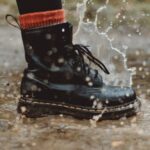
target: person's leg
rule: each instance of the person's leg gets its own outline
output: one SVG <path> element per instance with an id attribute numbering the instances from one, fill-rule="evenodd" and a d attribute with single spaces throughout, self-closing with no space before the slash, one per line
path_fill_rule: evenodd
<path id="1" fill-rule="evenodd" d="M 62 4 L 61 0 L 17 0 L 18 7 L 20 14 L 24 14 L 37 12 L 48 11 L 53 10 L 57 10 L 62 9 Z"/>
<path id="2" fill-rule="evenodd" d="M 26 29 L 37 27 L 45 26 L 50 24 L 54 24 L 63 23 L 65 19 L 64 10 L 63 8 L 62 10 L 62 4 L 61 0 L 25 0 L 17 0 L 17 3 L 20 15 L 19 18 L 20 23 L 21 27 L 21 28 Z"/>

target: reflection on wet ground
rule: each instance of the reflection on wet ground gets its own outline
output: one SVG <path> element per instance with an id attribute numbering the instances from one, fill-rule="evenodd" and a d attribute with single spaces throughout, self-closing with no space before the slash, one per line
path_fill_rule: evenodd
<path id="1" fill-rule="evenodd" d="M 124 118 L 118 121 L 104 121 L 96 123 L 92 121 L 88 120 L 77 120 L 73 118 L 64 116 L 50 116 L 45 118 L 35 119 L 20 118 L 20 117 L 16 112 L 16 107 L 19 96 L 19 92 L 20 80 L 22 75 L 21 73 L 24 67 L 23 51 L 17 49 L 18 45 L 20 48 L 20 42 L 17 40 L 15 44 L 12 40 L 15 36 L 19 37 L 11 31 L 9 33 L 1 32 L 4 37 L 4 39 L 0 41 L 3 50 L 0 51 L 0 96 L 0 150 L 20 150 L 18 149 L 26 150 L 30 149 L 31 150 L 42 150 L 40 149 L 47 150 L 51 149 L 54 150 L 62 149 L 69 150 L 81 150 L 85 149 L 94 150 L 117 150 L 115 149 L 122 150 L 148 150 L 150 146 L 149 140 L 150 136 L 150 128 L 149 124 L 150 120 L 150 63 L 150 54 L 144 50 L 136 50 L 128 55 L 128 63 L 129 67 L 136 67 L 136 74 L 133 79 L 134 79 L 134 87 L 137 91 L 139 97 L 141 97 L 142 103 L 142 109 L 140 113 L 136 116 L 128 119 Z M 7 44 L 8 35 L 10 35 L 10 40 L 9 38 L 10 45 Z"/>

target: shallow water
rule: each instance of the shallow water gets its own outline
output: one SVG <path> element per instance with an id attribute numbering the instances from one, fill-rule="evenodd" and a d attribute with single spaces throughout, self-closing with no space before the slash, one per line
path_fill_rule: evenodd
<path id="1" fill-rule="evenodd" d="M 144 45 L 142 50 L 137 49 L 137 47 L 132 45 L 132 51 L 128 51 L 128 66 L 137 68 L 136 74 L 133 78 L 134 82 L 134 87 L 137 91 L 138 96 L 141 98 L 142 104 L 142 109 L 136 117 L 132 117 L 128 119 L 123 118 L 122 120 L 116 121 L 103 121 L 96 123 L 94 121 L 86 120 L 77 120 L 73 118 L 64 116 L 52 116 L 45 118 L 35 119 L 37 120 L 31 119 L 21 118 L 17 115 L 16 111 L 16 107 L 19 96 L 19 89 L 22 71 L 25 66 L 24 56 L 19 32 L 9 28 L 5 27 L 1 27 L 0 32 L 3 38 L 0 38 L 1 49 L 0 52 L 0 98 L 0 150 L 20 150 L 18 149 L 26 150 L 30 149 L 31 150 L 41 150 L 41 149 L 45 150 L 50 149 L 55 150 L 62 149 L 71 150 L 69 149 L 78 150 L 88 149 L 97 150 L 97 149 L 104 150 L 127 150 L 148 150 L 150 146 L 149 140 L 150 138 L 150 128 L 149 124 L 150 120 L 150 74 L 149 76 L 150 68 L 150 56 L 148 48 L 149 43 L 146 41 L 144 36 L 140 38 L 141 43 Z M 115 35 L 119 37 L 115 44 L 118 46 L 117 42 L 120 43 L 121 39 L 119 35 Z M 134 39 L 139 39 L 135 35 Z M 16 42 L 12 41 L 16 38 Z M 126 39 L 124 36 L 122 40 Z M 129 47 L 130 45 L 129 41 L 128 43 Z M 9 41 L 9 45 L 7 44 Z M 135 42 L 134 40 L 131 41 Z"/>

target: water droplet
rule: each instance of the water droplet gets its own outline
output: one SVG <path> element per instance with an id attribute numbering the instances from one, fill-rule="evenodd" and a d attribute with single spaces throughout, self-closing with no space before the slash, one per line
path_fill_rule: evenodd
<path id="1" fill-rule="evenodd" d="M 126 93 L 126 97 L 129 97 L 131 95 L 128 93 Z"/>
<path id="2" fill-rule="evenodd" d="M 32 79 L 33 77 L 34 79 L 34 74 L 33 73 L 29 73 L 28 72 L 27 77 Z"/>
<path id="3" fill-rule="evenodd" d="M 97 109 L 102 109 L 103 106 L 101 102 L 99 101 L 97 104 Z"/>
<path id="4" fill-rule="evenodd" d="M 139 67 L 139 71 L 142 71 L 144 69 L 141 67 Z"/>
<path id="5" fill-rule="evenodd" d="M 124 144 L 124 142 L 122 141 L 113 141 L 111 145 L 112 145 L 113 148 L 117 148 Z"/>
<path id="6" fill-rule="evenodd" d="M 76 71 L 77 69 L 77 72 L 79 72 L 81 71 L 81 67 L 77 67 Z"/>
<path id="7" fill-rule="evenodd" d="M 123 127 L 124 123 L 123 120 L 121 123 L 120 121 L 120 125 L 122 125 Z"/>
<path id="8" fill-rule="evenodd" d="M 141 55 L 140 54 L 139 50 L 138 52 L 137 50 L 135 54 L 137 55 L 135 56 L 137 56 Z"/>
<path id="9" fill-rule="evenodd" d="M 58 115 L 62 118 L 64 115 L 62 114 Z"/>
<path id="10" fill-rule="evenodd" d="M 4 65 L 4 67 L 7 67 L 5 68 L 9 67 L 9 63 L 7 62 L 5 62 Z"/>
<path id="11" fill-rule="evenodd" d="M 129 34 L 128 33 L 128 37 L 131 37 L 133 35 Z"/>
<path id="12" fill-rule="evenodd" d="M 58 61 L 59 64 L 63 64 L 65 60 L 63 59 L 65 58 L 59 58 Z"/>
<path id="13" fill-rule="evenodd" d="M 45 36 L 47 40 L 51 40 L 52 36 L 51 34 L 46 34 Z"/>
<path id="14" fill-rule="evenodd" d="M 32 146 L 36 146 L 36 143 L 32 143 Z"/>
<path id="15" fill-rule="evenodd" d="M 53 53 L 57 53 L 58 49 L 55 47 L 52 48 Z"/>
<path id="16" fill-rule="evenodd" d="M 27 111 L 27 108 L 24 106 L 21 107 L 21 112 L 24 113 Z"/>
<path id="17" fill-rule="evenodd" d="M 91 88 L 93 86 L 93 82 L 88 82 L 88 84 Z"/>
<path id="18" fill-rule="evenodd" d="M 109 104 L 109 100 L 104 101 L 107 103 L 105 104 Z"/>
<path id="19" fill-rule="evenodd" d="M 62 32 L 65 32 L 65 30 L 66 29 L 62 28 Z"/>
<path id="20" fill-rule="evenodd" d="M 148 65 L 147 64 L 146 60 L 145 62 L 144 60 L 142 64 L 144 65 L 142 66 L 144 66 Z"/>
<path id="21" fill-rule="evenodd" d="M 128 46 L 126 45 L 121 46 L 123 47 L 123 49 L 127 50 L 128 48 Z"/>
<path id="22" fill-rule="evenodd" d="M 47 84 L 48 84 L 49 81 L 47 80 L 42 81 Z"/>
<path id="23" fill-rule="evenodd" d="M 91 81 L 91 78 L 90 77 L 86 77 L 85 81 L 87 82 Z"/>
<path id="24" fill-rule="evenodd" d="M 50 50 L 49 52 L 48 50 L 48 54 L 50 57 L 53 53 L 54 52 Z"/>
<path id="25" fill-rule="evenodd" d="M 126 18 L 126 16 L 123 16 L 124 21 Z"/>
<path id="26" fill-rule="evenodd" d="M 90 97 L 91 100 L 94 100 L 95 98 L 94 94 L 93 96 L 92 94 Z"/>
<path id="27" fill-rule="evenodd" d="M 36 85 L 32 85 L 31 88 L 32 91 L 38 91 L 38 87 Z"/>

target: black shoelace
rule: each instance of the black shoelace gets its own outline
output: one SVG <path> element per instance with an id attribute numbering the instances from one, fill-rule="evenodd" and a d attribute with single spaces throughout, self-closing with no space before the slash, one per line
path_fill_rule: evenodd
<path id="1" fill-rule="evenodd" d="M 84 58 L 84 56 L 86 56 L 88 60 L 96 65 L 107 74 L 111 74 L 110 73 L 104 64 L 94 56 L 93 55 L 89 49 L 88 50 L 88 46 L 85 46 L 81 44 L 75 44 L 74 46 L 73 44 L 73 49 L 75 50 L 77 55 L 79 55 L 79 58 L 80 56 L 82 62 L 82 66 L 85 66 L 83 67 L 86 72 L 86 67 L 88 67 L 88 71 L 89 72 L 90 72 L 89 70 L 92 68 L 89 68 L 89 65 L 86 64 Z M 97 75 L 98 73 L 97 69 L 96 71 L 95 69 L 96 73 Z"/>

